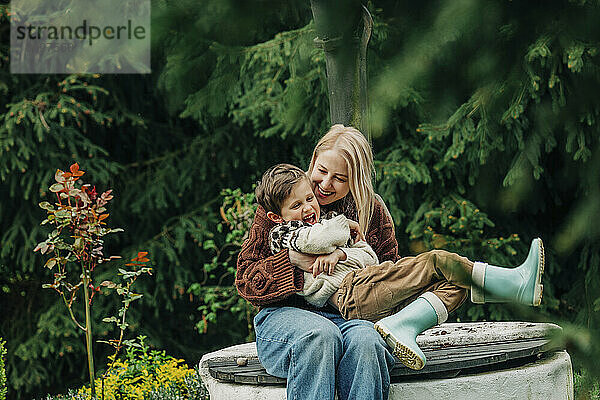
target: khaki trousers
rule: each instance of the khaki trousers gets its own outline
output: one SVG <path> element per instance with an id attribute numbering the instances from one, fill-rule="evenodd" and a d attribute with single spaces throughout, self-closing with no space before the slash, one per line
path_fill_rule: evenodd
<path id="1" fill-rule="evenodd" d="M 368 267 L 348 273 L 344 279 L 336 296 L 338 308 L 345 319 L 363 319 L 375 322 L 387 316 L 394 314 L 413 301 L 421 294 L 430 291 L 437 295 L 444 304 L 449 312 L 455 310 L 466 300 L 471 282 L 471 274 L 473 267 L 473 262 L 462 256 L 442 250 L 433 250 L 413 257 L 402 258 L 395 263 L 388 261 L 381 264 Z"/>

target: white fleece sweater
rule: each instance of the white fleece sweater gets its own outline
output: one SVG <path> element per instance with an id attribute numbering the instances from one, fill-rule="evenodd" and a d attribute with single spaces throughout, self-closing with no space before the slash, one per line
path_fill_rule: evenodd
<path id="1" fill-rule="evenodd" d="M 353 244 L 350 235 L 348 220 L 344 215 L 338 215 L 328 219 L 326 215 L 321 218 L 320 222 L 313 225 L 308 224 L 302 221 L 290 221 L 277 226 L 272 229 L 269 236 L 271 250 L 274 254 L 285 248 L 308 254 L 329 254 L 339 247 L 346 255 L 346 260 L 338 262 L 332 275 L 322 273 L 315 277 L 310 273 L 305 272 L 303 290 L 297 294 L 304 296 L 308 302 L 318 307 L 322 307 L 326 302 L 339 288 L 346 274 L 354 270 L 364 268 L 365 266 L 378 264 L 377 256 L 371 247 L 364 240 Z"/>

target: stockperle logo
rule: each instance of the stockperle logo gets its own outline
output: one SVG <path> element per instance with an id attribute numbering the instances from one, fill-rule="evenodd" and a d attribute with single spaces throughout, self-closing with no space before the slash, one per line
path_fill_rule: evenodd
<path id="1" fill-rule="evenodd" d="M 11 73 L 150 73 L 150 0 L 65 0 L 42 1 L 38 0 L 12 0 L 11 5 Z"/>

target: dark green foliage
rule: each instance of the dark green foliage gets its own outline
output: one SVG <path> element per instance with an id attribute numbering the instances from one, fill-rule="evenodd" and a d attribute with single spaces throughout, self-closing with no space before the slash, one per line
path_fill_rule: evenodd
<path id="1" fill-rule="evenodd" d="M 140 282 L 137 290 L 145 295 L 131 312 L 133 335 L 146 334 L 151 344 L 193 364 L 207 351 L 246 340 L 253 310 L 238 298 L 233 287 L 233 268 L 244 228 L 231 220 L 239 202 L 242 215 L 254 182 L 273 163 L 287 161 L 306 168 L 315 142 L 329 127 L 324 55 L 311 44 L 315 36 L 309 2 L 237 2 L 221 0 L 170 2 L 156 0 L 152 9 L 153 73 L 147 76 L 62 76 L 10 75 L 8 63 L 8 25 L 5 8 L 0 7 L 0 308 L 7 317 L 0 322 L 0 335 L 7 340 L 9 397 L 29 398 L 82 385 L 84 349 L 58 299 L 40 288 L 51 279 L 31 250 L 48 232 L 37 224 L 43 216 L 36 203 L 48 200 L 47 188 L 56 170 L 77 161 L 101 191 L 112 187 L 118 200 L 111 212 L 112 225 L 127 229 L 106 244 L 107 252 L 133 257 L 139 249 L 150 252 L 155 279 Z M 599 355 L 600 263 L 600 158 L 598 120 L 600 105 L 598 2 L 445 0 L 417 2 L 372 1 L 368 5 L 374 18 L 374 30 L 368 52 L 372 133 L 378 173 L 377 190 L 387 202 L 394 218 L 402 256 L 441 246 L 473 259 L 514 266 L 525 257 L 530 239 L 540 235 L 546 243 L 547 264 L 541 313 L 508 306 L 462 306 L 456 319 L 541 319 L 559 322 L 566 327 L 563 339 L 578 369 L 584 365 L 592 379 L 600 375 L 596 361 Z M 119 307 L 105 295 L 94 297 L 94 321 Z M 99 324 L 100 338 L 112 336 L 110 324 Z M 105 347 L 95 348 L 99 367 Z M 106 278 L 100 270 L 97 284 Z"/>
<path id="2" fill-rule="evenodd" d="M 587 372 L 583 371 L 583 374 L 575 373 L 574 376 L 574 385 L 575 399 L 600 400 L 600 382 L 591 378 Z"/>
<path id="3" fill-rule="evenodd" d="M 204 264 L 204 276 L 201 282 L 192 283 L 188 289 L 189 293 L 200 298 L 203 304 L 197 310 L 202 312 L 202 320 L 198 322 L 196 326 L 199 331 L 204 333 L 208 332 L 208 323 L 216 323 L 218 314 L 224 312 L 231 312 L 240 320 L 244 320 L 248 328 L 249 338 L 253 338 L 253 333 L 252 319 L 256 311 L 254 307 L 240 297 L 235 286 L 231 284 L 231 279 L 235 277 L 237 256 L 243 242 L 247 237 L 256 209 L 255 197 L 253 193 L 245 194 L 239 189 L 234 190 L 224 189 L 221 194 L 224 199 L 219 211 L 222 219 L 217 226 L 217 232 L 226 234 L 218 243 L 213 240 L 207 240 L 202 243 L 197 243 L 205 250 L 215 253 L 209 263 Z"/>

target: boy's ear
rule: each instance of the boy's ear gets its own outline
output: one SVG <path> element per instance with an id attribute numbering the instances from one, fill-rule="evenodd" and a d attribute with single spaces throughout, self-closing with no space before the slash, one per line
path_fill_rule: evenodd
<path id="1" fill-rule="evenodd" d="M 278 215 L 270 211 L 266 213 L 266 215 L 268 219 L 275 223 L 280 223 L 284 222 L 281 216 Z"/>

